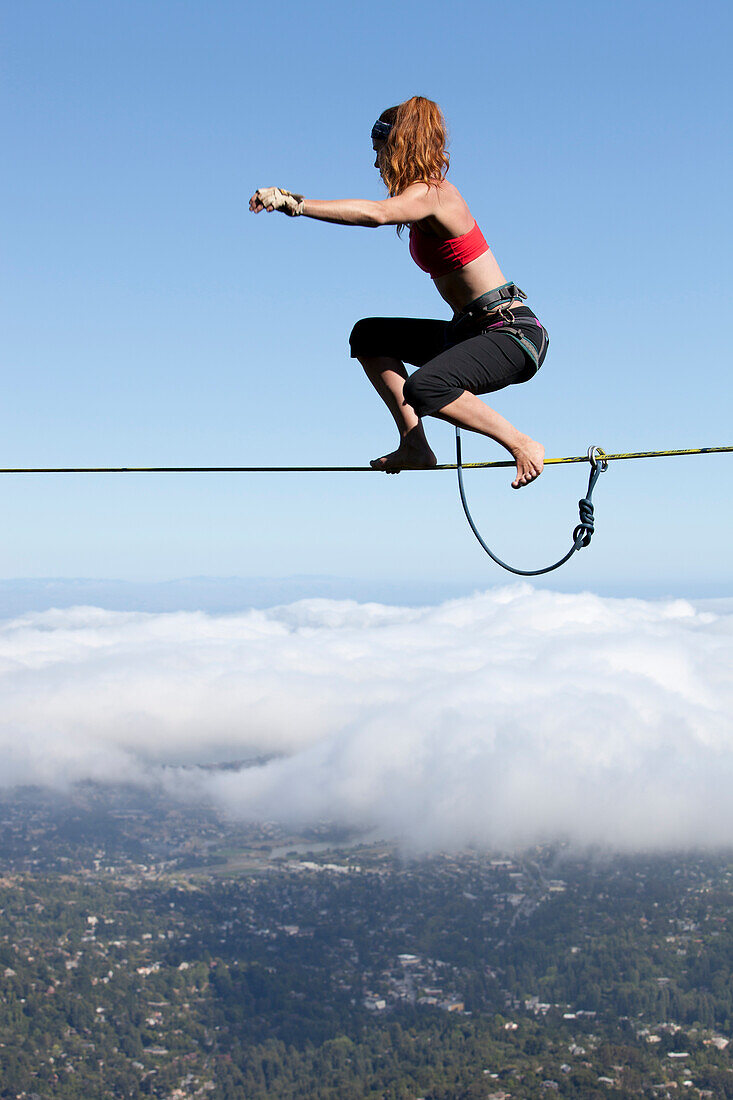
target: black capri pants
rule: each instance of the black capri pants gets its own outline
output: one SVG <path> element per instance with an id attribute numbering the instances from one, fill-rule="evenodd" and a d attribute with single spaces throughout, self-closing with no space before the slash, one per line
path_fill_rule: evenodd
<path id="1" fill-rule="evenodd" d="M 374 317 L 358 320 L 350 335 L 351 357 L 387 356 L 418 367 L 405 383 L 403 396 L 419 417 L 435 414 L 466 391 L 477 395 L 484 394 L 527 381 L 536 373 L 538 367 L 527 352 L 508 334 L 499 329 L 485 330 L 463 339 L 457 337 L 453 322 L 442 320 Z M 525 305 L 512 310 L 513 324 L 540 353 L 542 329 L 533 312 Z"/>

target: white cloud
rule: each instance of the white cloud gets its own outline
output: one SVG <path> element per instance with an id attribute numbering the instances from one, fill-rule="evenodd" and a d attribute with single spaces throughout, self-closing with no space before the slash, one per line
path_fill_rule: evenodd
<path id="1" fill-rule="evenodd" d="M 701 611 L 685 601 L 653 602 L 560 594 L 520 585 L 420 609 L 317 599 L 234 615 L 121 613 L 85 608 L 29 614 L 0 625 L 0 745 L 3 783 L 65 784 L 83 778 L 161 783 L 185 797 L 210 797 L 238 816 L 303 822 L 327 819 L 374 828 L 416 847 L 523 844 L 554 837 L 624 847 L 733 843 L 733 743 L 732 610 L 725 604 Z M 237 772 L 194 771 L 174 767 L 271 753 L 282 754 L 264 765 Z"/>

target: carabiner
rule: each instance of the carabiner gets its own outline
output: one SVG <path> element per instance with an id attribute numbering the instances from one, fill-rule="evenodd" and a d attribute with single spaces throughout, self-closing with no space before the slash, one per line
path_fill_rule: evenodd
<path id="1" fill-rule="evenodd" d="M 608 462 L 605 457 L 605 452 L 598 446 L 591 445 L 588 450 L 587 454 L 587 458 L 594 470 L 598 468 L 601 473 L 606 471 L 608 467 Z"/>

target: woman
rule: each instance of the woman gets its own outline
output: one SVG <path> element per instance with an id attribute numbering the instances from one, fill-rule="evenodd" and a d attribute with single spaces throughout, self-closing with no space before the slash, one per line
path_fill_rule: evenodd
<path id="1" fill-rule="evenodd" d="M 422 418 L 428 414 L 494 439 L 510 452 L 518 465 L 513 487 L 518 489 L 537 478 L 543 469 L 544 449 L 476 396 L 529 380 L 536 372 L 546 355 L 548 336 L 531 310 L 522 304 L 523 292 L 506 280 L 460 192 L 444 178 L 448 168 L 445 121 L 438 105 L 422 97 L 414 97 L 382 113 L 371 131 L 376 165 L 390 194 L 385 200 L 314 200 L 277 188 L 259 189 L 249 202 L 253 212 L 278 210 L 292 216 L 301 215 L 338 224 L 373 227 L 387 225 L 410 226 L 410 253 L 417 264 L 431 276 L 439 293 L 453 310 L 453 321 L 392 318 L 368 318 L 357 322 L 350 336 L 351 356 L 358 359 L 395 420 L 401 439 L 396 451 L 371 461 L 372 467 L 390 472 L 434 467 L 437 461 L 424 433 Z M 405 362 L 420 368 L 408 378 Z"/>

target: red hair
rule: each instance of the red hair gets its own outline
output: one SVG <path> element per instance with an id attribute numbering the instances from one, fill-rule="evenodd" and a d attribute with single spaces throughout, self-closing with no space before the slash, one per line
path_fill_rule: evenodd
<path id="1" fill-rule="evenodd" d="M 449 155 L 446 150 L 447 131 L 444 117 L 439 107 L 434 101 L 415 95 L 403 103 L 382 112 L 380 120 L 391 124 L 391 130 L 380 151 L 380 168 L 382 177 L 391 197 L 398 195 L 414 182 L 423 182 L 429 185 L 434 184 L 445 178 L 449 165 Z"/>

